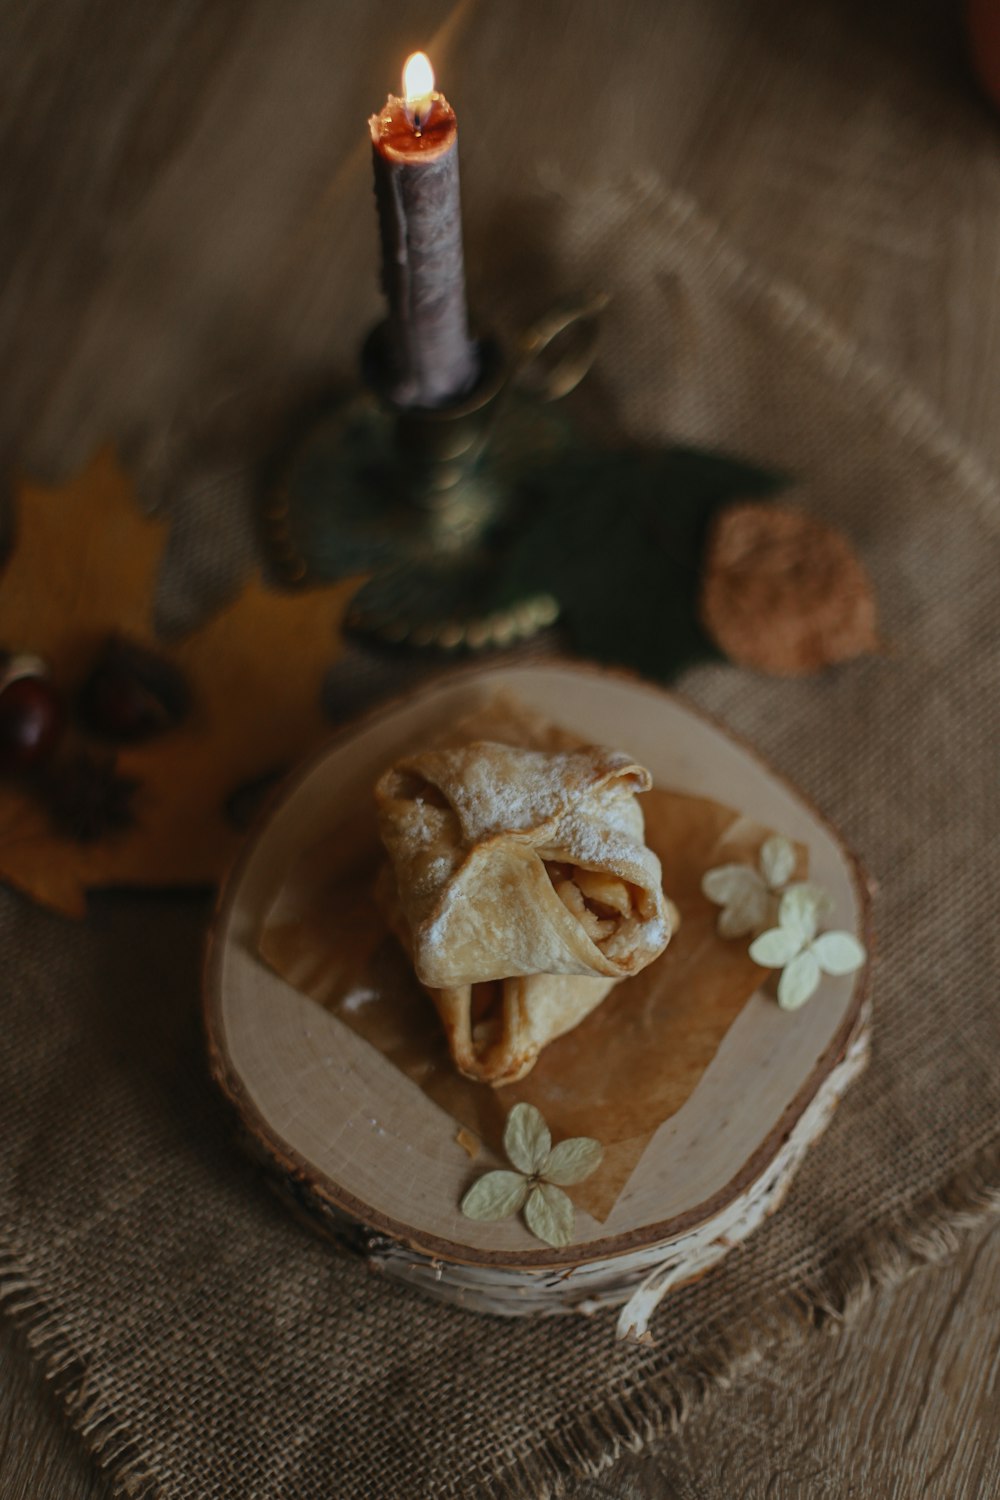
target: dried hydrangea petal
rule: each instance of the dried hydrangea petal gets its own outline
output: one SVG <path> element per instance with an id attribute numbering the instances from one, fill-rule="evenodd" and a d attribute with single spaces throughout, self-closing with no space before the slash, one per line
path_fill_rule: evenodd
<path id="1" fill-rule="evenodd" d="M 504 1149 L 511 1163 L 521 1171 L 530 1175 L 540 1171 L 551 1151 L 551 1136 L 545 1121 L 540 1112 L 530 1104 L 520 1103 L 515 1105 L 508 1116 L 503 1137 Z"/>
<path id="2" fill-rule="evenodd" d="M 821 894 L 817 888 L 806 883 L 800 883 L 788 888 L 782 896 L 779 911 L 779 926 L 798 938 L 797 946 L 801 947 L 812 940 L 818 928 L 821 912 Z"/>
<path id="3" fill-rule="evenodd" d="M 795 932 L 784 926 L 766 931 L 756 938 L 749 948 L 749 956 L 755 963 L 767 968 L 782 968 L 795 957 L 801 946 L 801 941 Z"/>
<path id="4" fill-rule="evenodd" d="M 820 966 L 811 948 L 798 955 L 784 968 L 779 981 L 777 995 L 779 1006 L 786 1010 L 795 1010 L 807 1002 L 815 992 L 819 984 L 821 975 Z"/>
<path id="5" fill-rule="evenodd" d="M 771 909 L 771 901 L 764 886 L 759 884 L 746 892 L 742 898 L 729 904 L 719 916 L 717 927 L 719 935 L 724 938 L 733 938 L 743 936 L 758 930 L 767 924 Z"/>
<path id="6" fill-rule="evenodd" d="M 561 1247 L 572 1243 L 574 1227 L 574 1210 L 570 1199 L 559 1187 L 542 1183 L 533 1188 L 525 1206 L 525 1221 L 533 1234 L 551 1246 Z"/>
<path id="7" fill-rule="evenodd" d="M 760 852 L 760 868 L 767 885 L 773 890 L 783 887 L 792 876 L 796 862 L 795 848 L 788 839 L 780 835 L 773 835 L 765 841 Z"/>
<path id="8" fill-rule="evenodd" d="M 547 1182 L 564 1186 L 575 1184 L 590 1176 L 599 1166 L 603 1156 L 603 1149 L 597 1140 L 585 1137 L 578 1137 L 562 1141 L 552 1149 L 541 1173 Z"/>
<path id="9" fill-rule="evenodd" d="M 862 944 L 851 934 L 845 931 L 833 931 L 824 933 L 817 937 L 812 945 L 812 950 L 822 971 L 831 976 L 845 975 L 854 972 L 863 965 L 866 959 L 866 952 Z"/>
<path id="10" fill-rule="evenodd" d="M 825 920 L 833 912 L 835 903 L 829 892 L 823 887 L 811 881 L 806 880 L 791 883 L 782 895 L 782 901 L 785 895 L 792 893 L 804 900 L 808 900 L 814 903 L 819 920 Z"/>
<path id="11" fill-rule="evenodd" d="M 524 1204 L 528 1193 L 529 1183 L 520 1173 L 497 1169 L 486 1174 L 473 1184 L 462 1199 L 461 1210 L 466 1217 L 477 1220 L 490 1221 L 504 1219 L 519 1211 Z"/>
<path id="12" fill-rule="evenodd" d="M 761 885 L 760 876 L 747 865 L 729 864 L 708 871 L 703 877 L 701 887 L 703 894 L 714 903 L 720 905 L 730 905 L 743 900 L 748 893 L 758 891 Z"/>

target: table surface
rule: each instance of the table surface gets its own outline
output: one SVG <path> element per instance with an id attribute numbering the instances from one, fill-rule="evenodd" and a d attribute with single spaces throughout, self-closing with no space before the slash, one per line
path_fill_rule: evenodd
<path id="1" fill-rule="evenodd" d="M 426 45 L 466 119 L 464 196 L 474 291 L 527 175 L 569 186 L 640 171 L 689 192 L 752 257 L 801 287 L 872 354 L 925 392 L 990 465 L 1000 464 L 1000 117 L 979 97 L 964 58 L 958 6 L 937 0 L 645 0 L 506 0 L 502 8 L 468 0 L 288 6 L 257 0 L 36 0 L 0 13 L 6 80 L 0 101 L 0 191 L 7 200 L 2 271 L 0 463 L 50 477 L 67 474 L 107 437 L 123 440 L 151 484 L 164 466 L 164 431 L 225 397 L 233 370 L 267 363 L 279 378 L 305 380 L 324 368 L 342 311 L 331 311 L 329 256 L 348 273 L 356 237 L 341 235 L 346 190 L 365 169 L 363 125 L 408 50 Z M 799 1348 L 765 1360 L 649 1452 L 571 1490 L 577 1500 L 849 1495 L 967 1499 L 1000 1493 L 1000 1228 L 968 1239 L 951 1262 L 877 1294 L 846 1330 L 810 1335 Z M 98 1500 L 109 1492 L 58 1415 L 17 1334 L 0 1332 L 0 1500 Z M 509 115 L 510 98 L 538 100 L 537 108 Z M 267 308 L 283 307 L 279 338 Z"/>

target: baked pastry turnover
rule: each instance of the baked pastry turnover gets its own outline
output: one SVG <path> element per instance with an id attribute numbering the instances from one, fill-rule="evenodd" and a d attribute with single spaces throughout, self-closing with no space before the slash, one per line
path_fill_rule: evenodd
<path id="1" fill-rule="evenodd" d="M 464 1074 L 496 1084 L 511 1082 L 527 1073 L 544 1045 L 580 1022 L 621 978 L 637 973 L 662 952 L 670 936 L 670 917 L 662 892 L 660 863 L 643 842 L 643 818 L 636 794 L 651 787 L 651 775 L 623 752 L 589 746 L 548 751 L 480 740 L 450 748 L 433 749 L 399 760 L 375 786 L 380 835 L 391 860 L 378 882 L 379 900 L 441 1016 L 455 1063 Z"/>

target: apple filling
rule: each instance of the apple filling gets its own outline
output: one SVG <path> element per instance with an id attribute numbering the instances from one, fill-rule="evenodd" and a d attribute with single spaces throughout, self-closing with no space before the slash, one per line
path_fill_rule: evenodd
<path id="1" fill-rule="evenodd" d="M 470 988 L 469 1013 L 471 1046 L 476 1056 L 481 1057 L 502 1038 L 504 1020 L 504 992 L 506 980 L 475 982 Z"/>
<path id="2" fill-rule="evenodd" d="M 617 931 L 621 923 L 634 914 L 633 890 L 625 881 L 614 875 L 559 862 L 546 862 L 546 869 L 557 894 L 594 944 L 600 948 Z"/>

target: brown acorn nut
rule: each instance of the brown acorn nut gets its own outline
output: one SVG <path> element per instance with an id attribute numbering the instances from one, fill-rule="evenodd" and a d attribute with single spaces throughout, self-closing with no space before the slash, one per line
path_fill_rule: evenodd
<path id="1" fill-rule="evenodd" d="M 112 636 L 105 644 L 80 694 L 77 707 L 81 721 L 91 732 L 116 743 L 127 744 L 147 740 L 179 724 L 190 708 L 190 693 L 183 675 L 171 661 L 122 636 Z"/>
<path id="2" fill-rule="evenodd" d="M 713 524 L 705 554 L 699 610 L 702 626 L 724 654 L 736 663 L 776 675 L 802 675 L 874 651 L 878 646 L 875 599 L 868 575 L 847 540 L 840 533 L 801 511 L 748 501 L 725 509 Z"/>
<path id="3" fill-rule="evenodd" d="M 65 719 L 62 701 L 51 683 L 46 663 L 34 655 L 13 653 L 0 655 L 0 774 L 9 775 L 31 770 L 45 762 L 54 750 L 64 729 Z"/>
<path id="4" fill-rule="evenodd" d="M 132 826 L 135 820 L 134 799 L 139 787 L 137 779 L 119 774 L 113 753 L 96 754 L 84 749 L 47 772 L 42 790 L 43 798 L 54 831 L 78 843 L 88 844 L 122 832 Z"/>

